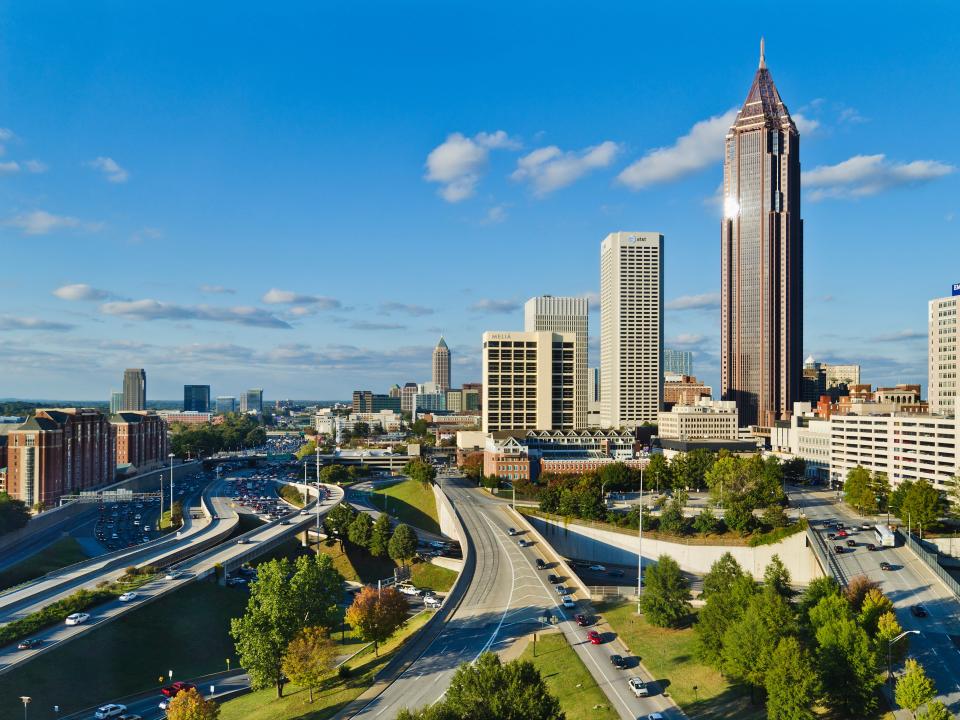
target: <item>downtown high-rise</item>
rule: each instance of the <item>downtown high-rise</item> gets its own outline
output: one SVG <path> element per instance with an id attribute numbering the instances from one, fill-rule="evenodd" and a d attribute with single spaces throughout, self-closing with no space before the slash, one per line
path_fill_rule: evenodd
<path id="1" fill-rule="evenodd" d="M 445 392 L 451 388 L 451 353 L 442 335 L 433 352 L 432 357 L 432 381 L 437 392 Z"/>
<path id="2" fill-rule="evenodd" d="M 123 380 L 123 391 L 122 410 L 142 411 L 146 409 L 146 376 L 144 368 L 129 368 L 124 371 Z"/>
<path id="3" fill-rule="evenodd" d="M 958 330 L 960 326 L 958 322 L 958 311 L 960 311 L 960 285 L 955 285 L 952 296 L 938 298 L 928 302 L 928 396 L 930 413 L 942 415 L 956 415 L 958 410 Z"/>
<path id="4" fill-rule="evenodd" d="M 802 291 L 803 281 L 803 225 L 800 213 L 800 164 L 798 131 L 767 70 L 762 40 L 760 62 L 749 93 L 725 139 L 723 191 L 724 213 L 721 230 L 721 398 L 736 401 L 741 425 L 771 426 L 775 420 L 788 418 L 794 402 L 799 400 L 803 362 L 802 351 L 803 327 Z"/>

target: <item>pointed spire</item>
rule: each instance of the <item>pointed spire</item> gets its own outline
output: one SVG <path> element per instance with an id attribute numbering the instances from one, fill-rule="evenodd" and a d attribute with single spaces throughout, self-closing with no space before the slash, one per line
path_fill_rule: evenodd
<path id="1" fill-rule="evenodd" d="M 761 37 L 760 44 L 760 52 L 759 69 L 766 69 L 765 58 L 765 49 L 764 45 L 765 45 L 763 36 Z"/>

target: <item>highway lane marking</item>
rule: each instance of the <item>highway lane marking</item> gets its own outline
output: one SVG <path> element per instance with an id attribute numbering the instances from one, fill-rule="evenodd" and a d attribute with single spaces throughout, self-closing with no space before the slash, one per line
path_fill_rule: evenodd
<path id="1" fill-rule="evenodd" d="M 496 541 L 501 547 L 506 555 L 511 569 L 511 587 L 508 601 L 496 629 L 494 631 L 487 642 L 474 659 L 474 662 L 490 647 L 502 627 L 513 602 L 513 596 L 516 585 L 516 573 L 515 566 L 509 552 L 504 544 L 496 526 L 488 519 L 484 513 L 477 511 L 478 515 L 490 526 Z"/>

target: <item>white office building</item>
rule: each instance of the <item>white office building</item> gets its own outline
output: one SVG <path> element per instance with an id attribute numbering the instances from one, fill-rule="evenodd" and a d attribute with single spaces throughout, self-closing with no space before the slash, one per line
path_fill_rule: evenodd
<path id="1" fill-rule="evenodd" d="M 829 475 L 831 437 L 829 420 L 817 416 L 809 402 L 799 402 L 794 404 L 790 421 L 777 421 L 771 429 L 770 443 L 773 454 L 784 460 L 801 457 L 806 463 L 806 477 L 826 481 Z"/>
<path id="2" fill-rule="evenodd" d="M 601 272 L 600 305 L 601 426 L 607 428 L 632 428 L 647 422 L 656 422 L 663 398 L 662 357 L 663 333 L 663 259 L 664 237 L 661 233 L 640 233 L 616 232 L 609 235 L 602 241 L 600 263 Z"/>
<path id="3" fill-rule="evenodd" d="M 695 440 L 735 440 L 739 439 L 738 422 L 738 411 L 735 401 L 717 401 L 709 399 L 701 399 L 694 405 L 675 405 L 671 411 L 662 411 L 657 414 L 658 435 L 663 439 L 688 441 Z"/>
<path id="4" fill-rule="evenodd" d="M 588 301 L 584 298 L 544 296 L 538 296 L 527 301 L 525 305 L 525 323 L 524 330 L 528 332 L 543 331 L 559 333 L 571 333 L 575 334 L 574 367 L 576 376 L 574 404 L 574 429 L 588 428 Z"/>
<path id="5" fill-rule="evenodd" d="M 960 306 L 960 294 L 929 301 L 928 346 L 928 395 L 929 409 L 932 414 L 955 416 L 957 403 L 958 313 Z"/>

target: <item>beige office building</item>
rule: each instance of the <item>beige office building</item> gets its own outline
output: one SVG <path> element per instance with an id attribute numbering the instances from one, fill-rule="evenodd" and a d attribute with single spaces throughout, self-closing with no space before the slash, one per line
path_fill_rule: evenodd
<path id="1" fill-rule="evenodd" d="M 676 405 L 670 412 L 660 412 L 658 416 L 658 433 L 661 438 L 676 440 L 738 440 L 738 411 L 735 401 L 715 401 L 701 398 L 695 405 Z"/>
<path id="2" fill-rule="evenodd" d="M 928 395 L 929 409 L 932 414 L 945 415 L 955 415 L 957 408 L 957 370 L 958 366 L 957 319 L 960 306 L 960 295 L 932 300 L 929 303 L 928 346 Z"/>
<path id="3" fill-rule="evenodd" d="M 601 386 L 600 391 L 600 423 L 603 428 L 632 428 L 647 422 L 656 423 L 663 399 L 662 354 L 663 338 L 663 259 L 664 237 L 661 233 L 616 232 L 608 235 L 601 243 L 600 331 Z"/>
<path id="4" fill-rule="evenodd" d="M 575 351 L 576 333 L 536 332 L 484 332 L 483 340 L 483 432 L 509 430 L 574 430 L 574 408 L 576 393 Z"/>
<path id="5" fill-rule="evenodd" d="M 576 377 L 576 393 L 574 399 L 574 429 L 588 428 L 588 366 L 588 302 L 585 298 L 540 296 L 529 299 L 525 305 L 525 323 L 524 330 L 528 332 L 543 331 L 562 333 L 573 333 L 577 339 L 574 351 L 574 362 Z"/>

